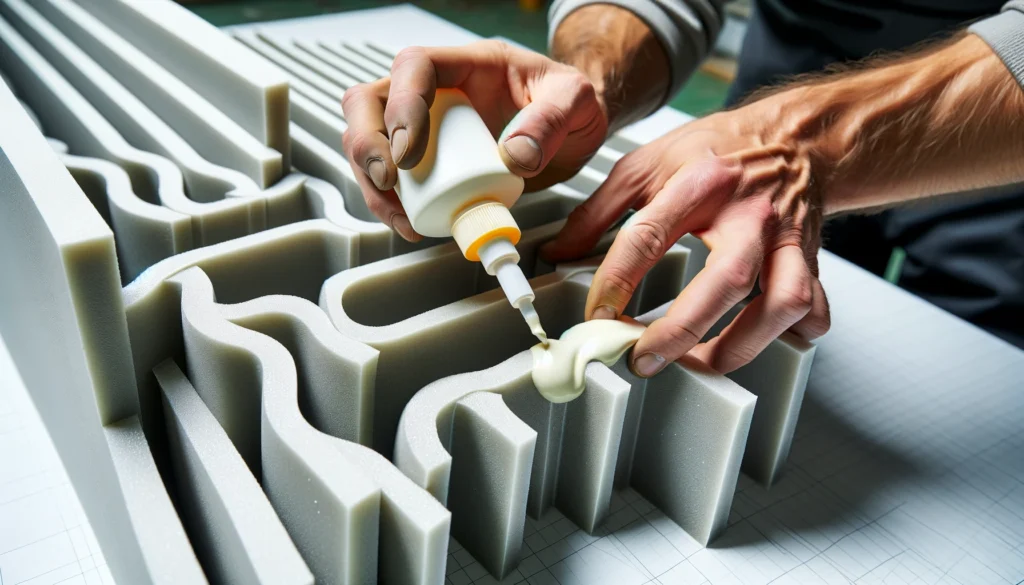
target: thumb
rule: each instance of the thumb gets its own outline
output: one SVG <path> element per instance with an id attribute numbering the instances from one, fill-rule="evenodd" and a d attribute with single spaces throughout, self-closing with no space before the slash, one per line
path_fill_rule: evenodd
<path id="1" fill-rule="evenodd" d="M 531 101 L 522 108 L 505 128 L 499 139 L 499 151 L 505 163 L 512 172 L 525 178 L 536 177 L 557 156 L 570 135 L 584 134 L 595 136 L 593 141 L 584 140 L 583 143 L 593 142 L 594 146 L 586 146 L 589 151 L 595 150 L 603 140 L 607 125 L 592 85 L 583 75 L 575 72 L 548 73 L 535 87 L 529 88 Z M 585 161 L 593 152 L 572 153 Z"/>

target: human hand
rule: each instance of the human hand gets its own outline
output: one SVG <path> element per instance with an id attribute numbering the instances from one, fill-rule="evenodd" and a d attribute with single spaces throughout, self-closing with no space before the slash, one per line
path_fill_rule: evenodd
<path id="1" fill-rule="evenodd" d="M 499 136 L 499 151 L 510 171 L 525 178 L 527 191 L 543 188 L 572 177 L 605 141 L 608 127 L 607 114 L 590 81 L 573 66 L 561 64 L 537 53 L 512 47 L 497 41 L 481 41 L 462 47 L 406 48 L 394 60 L 391 77 L 347 89 L 341 104 L 349 126 L 343 137 L 343 149 L 355 173 L 370 211 L 406 239 L 414 242 L 422 238 L 414 231 L 394 190 L 398 166 L 408 170 L 420 162 L 427 146 L 429 135 L 429 110 L 437 88 L 458 88 L 466 94 L 494 136 Z"/>
<path id="2" fill-rule="evenodd" d="M 572 213 L 558 237 L 541 251 L 550 262 L 578 257 L 591 250 L 603 233 L 629 209 L 640 210 L 620 231 L 595 275 L 586 306 L 586 318 L 618 318 L 646 273 L 687 232 L 699 237 L 711 250 L 705 267 L 681 293 L 663 317 L 653 322 L 637 343 L 630 358 L 632 371 L 647 378 L 688 353 L 724 374 L 749 362 L 780 334 L 789 329 L 809 340 L 823 335 L 830 327 L 828 303 L 818 277 L 817 254 L 821 241 L 822 210 L 812 151 L 800 148 L 800 143 L 773 138 L 763 121 L 772 119 L 776 102 L 770 101 L 714 115 L 690 123 L 624 157 L 613 169 L 603 186 Z M 701 339 L 727 311 L 748 296 L 757 281 L 761 291 L 716 338 L 702 344 Z"/>

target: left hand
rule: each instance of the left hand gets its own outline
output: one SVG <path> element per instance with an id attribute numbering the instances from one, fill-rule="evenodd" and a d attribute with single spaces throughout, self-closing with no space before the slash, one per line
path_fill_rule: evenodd
<path id="1" fill-rule="evenodd" d="M 591 250 L 603 233 L 629 209 L 639 210 L 628 226 L 622 229 L 595 275 L 586 306 L 586 318 L 618 318 L 646 273 L 684 235 L 691 232 L 712 250 L 704 268 L 680 294 L 664 317 L 653 322 L 633 349 L 630 365 L 634 372 L 647 378 L 688 353 L 724 374 L 749 362 L 779 335 L 788 329 L 810 340 L 824 334 L 830 327 L 828 304 L 818 276 L 817 253 L 821 244 L 822 207 L 812 150 L 767 129 L 764 120 L 773 120 L 771 99 L 736 110 L 717 114 L 693 122 L 623 157 L 597 192 L 573 212 L 557 238 L 542 249 L 542 256 L 553 262 L 578 257 Z M 715 338 L 702 344 L 701 339 L 726 312 L 749 295 L 757 281 L 762 292 Z"/>

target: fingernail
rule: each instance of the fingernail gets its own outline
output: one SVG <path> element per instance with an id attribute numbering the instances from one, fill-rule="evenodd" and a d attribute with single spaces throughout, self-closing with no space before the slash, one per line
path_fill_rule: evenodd
<path id="1" fill-rule="evenodd" d="M 533 138 L 524 135 L 520 135 L 510 138 L 504 142 L 504 147 L 508 155 L 517 165 L 526 170 L 531 171 L 537 170 L 541 164 L 543 155 L 538 144 Z"/>
<path id="2" fill-rule="evenodd" d="M 398 128 L 392 133 L 391 140 L 391 150 L 394 163 L 398 165 L 406 155 L 408 146 L 408 136 L 406 128 Z"/>
<path id="3" fill-rule="evenodd" d="M 420 238 L 413 228 L 407 216 L 403 214 L 397 213 L 391 217 L 391 226 L 393 230 L 397 232 L 406 240 L 412 242 L 418 241 Z"/>
<path id="4" fill-rule="evenodd" d="M 646 353 L 636 358 L 633 363 L 633 371 L 638 375 L 645 378 L 651 377 L 657 374 L 665 367 L 666 363 L 665 358 L 659 355 L 651 353 Z"/>
<path id="5" fill-rule="evenodd" d="M 379 159 L 374 159 L 369 162 L 367 166 L 367 172 L 373 182 L 378 189 L 384 190 L 384 187 L 386 179 L 386 168 L 383 161 Z"/>
<path id="6" fill-rule="evenodd" d="M 597 307 L 592 314 L 591 319 L 595 320 L 599 319 L 610 320 L 616 319 L 617 313 L 614 308 L 606 305 L 602 305 Z"/>

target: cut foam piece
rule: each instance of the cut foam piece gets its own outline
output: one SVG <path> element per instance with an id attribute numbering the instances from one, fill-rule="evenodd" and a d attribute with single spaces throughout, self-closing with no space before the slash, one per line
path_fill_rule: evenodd
<path id="1" fill-rule="evenodd" d="M 254 474 L 261 477 L 264 490 L 318 582 L 344 584 L 372 582 L 376 577 L 376 546 L 380 491 L 303 419 L 299 410 L 295 364 L 285 348 L 270 338 L 231 324 L 219 315 L 213 300 L 213 287 L 201 271 L 193 269 L 174 277 L 171 284 L 180 287 L 182 324 L 189 378 L 214 415 L 231 416 L 230 422 L 217 418 Z"/>
<path id="2" fill-rule="evenodd" d="M 352 266 L 358 257 L 356 234 L 322 219 L 317 219 L 288 225 L 174 256 L 153 266 L 124 288 L 123 295 L 143 424 L 151 438 L 156 430 L 161 429 L 159 395 L 149 372 L 166 358 L 181 358 L 183 343 L 179 302 L 166 280 L 191 266 L 200 266 L 214 283 L 219 300 L 226 303 L 237 303 L 268 295 L 292 295 L 312 301 L 318 299 L 321 287 L 327 278 Z"/>
<path id="3" fill-rule="evenodd" d="M 361 77 L 365 80 L 373 80 L 386 77 L 390 74 L 389 65 L 385 66 L 371 59 L 351 46 L 343 42 L 333 43 L 318 41 L 316 46 L 344 61 L 351 66 L 344 68 L 354 77 Z M 356 75 L 355 70 L 361 71 L 366 75 Z"/>
<path id="4" fill-rule="evenodd" d="M 294 93 L 301 96 L 304 102 L 312 103 L 330 113 L 330 117 L 343 126 L 345 125 L 341 108 L 341 100 L 343 96 L 343 88 L 329 86 L 319 87 L 320 78 L 317 74 L 267 42 L 257 32 L 246 31 L 235 34 L 235 39 L 269 62 L 271 66 L 277 66 L 283 71 Z M 291 112 L 292 121 L 303 121 L 296 118 L 296 112 Z"/>
<path id="5" fill-rule="evenodd" d="M 179 507 L 184 517 L 198 556 L 214 582 L 277 585 L 312 585 L 313 577 L 258 484 L 225 433 L 174 361 L 168 360 L 157 366 L 153 373 L 161 389 Z"/>
<path id="6" fill-rule="evenodd" d="M 19 92 L 36 112 L 44 112 L 44 129 L 67 144 L 75 154 L 111 160 L 126 169 L 131 177 L 134 192 L 151 203 L 162 203 L 177 211 L 191 215 L 193 220 L 193 245 L 200 246 L 258 231 L 266 226 L 266 203 L 260 198 L 236 199 L 201 204 L 190 200 L 184 193 L 183 178 L 179 169 L 166 158 L 139 150 L 128 144 L 110 123 L 4 20 L 0 19 L 0 45 L 5 55 L 3 66 L 16 83 Z M 283 186 L 275 185 L 272 190 L 295 189 L 294 182 Z"/>
<path id="7" fill-rule="evenodd" d="M 305 311 L 293 311 L 271 297 L 230 306 L 215 305 L 212 284 L 199 269 L 193 268 L 171 279 L 182 287 L 182 313 L 190 377 L 207 404 L 215 403 L 221 408 L 210 408 L 228 430 L 239 427 L 232 422 L 249 413 L 233 440 L 241 453 L 261 451 L 260 464 L 265 489 L 320 583 L 359 583 L 380 581 L 389 583 L 435 585 L 442 584 L 451 516 L 439 503 L 405 477 L 378 453 L 357 444 L 317 432 L 299 413 L 300 379 L 306 392 L 328 394 L 336 381 L 306 367 L 317 366 L 317 354 L 306 356 L 297 370 L 291 354 L 275 339 L 232 323 L 256 324 L 285 336 L 290 335 L 266 321 L 269 313 L 282 313 L 302 330 L 296 337 L 332 335 L 343 344 L 354 345 L 333 331 L 322 312 L 307 303 Z M 325 479 L 328 470 L 340 472 L 348 480 L 344 487 L 332 482 L 328 491 L 301 481 L 311 473 Z M 325 458 L 325 452 L 314 455 L 313 444 L 335 451 L 333 457 Z M 252 395 L 252 388 L 262 388 L 262 398 Z M 308 347 L 309 340 L 296 342 L 296 347 Z M 360 497 L 348 497 L 355 490 Z"/>
<path id="8" fill-rule="evenodd" d="M 488 370 L 453 376 L 434 383 L 414 395 L 402 415 L 396 437 L 395 464 L 453 510 L 453 535 L 498 578 L 502 578 L 519 563 L 524 513 L 540 518 L 557 497 L 557 508 L 586 530 L 592 533 L 608 511 L 629 385 L 602 366 L 594 365 L 587 371 L 587 391 L 577 400 L 567 404 L 552 404 L 539 395 L 531 380 L 532 357 L 527 350 Z M 473 404 L 467 420 L 459 420 L 460 405 Z M 466 462 L 459 464 L 460 453 L 468 453 Z M 478 518 L 491 518 L 488 524 L 480 524 Z M 532 457 L 525 463 L 521 462 L 527 451 Z M 523 424 L 534 433 L 524 434 Z M 518 488 L 529 484 L 529 493 Z M 491 398 L 490 392 L 502 394 Z"/>
<path id="9" fill-rule="evenodd" d="M 87 7 L 129 42 L 138 47 L 172 74 L 191 87 L 265 145 L 285 155 L 284 168 L 288 169 L 288 82 L 279 70 L 269 67 L 239 46 L 220 30 L 182 6 L 167 0 L 82 0 L 81 4 Z"/>
<path id="10" fill-rule="evenodd" d="M 118 262 L 124 282 L 129 282 L 148 267 L 164 259 L 192 248 L 192 223 L 189 217 L 166 208 L 143 201 L 134 194 L 128 175 L 122 168 L 110 162 L 98 159 L 63 155 L 61 160 L 93 204 L 116 233 L 115 241 L 118 253 Z"/>
<path id="11" fill-rule="evenodd" d="M 111 571 L 121 582 L 146 584 L 164 581 L 149 569 L 161 563 L 163 551 L 173 556 L 178 544 L 172 529 L 165 537 L 168 547 L 144 552 L 136 529 L 163 528 L 167 525 L 133 523 L 149 504 L 154 511 L 163 510 L 158 491 L 138 492 L 162 484 L 151 464 L 146 464 L 144 440 L 120 441 L 102 426 L 134 416 L 139 407 L 122 304 L 113 235 L 5 85 L 0 92 L 0 180 L 4 194 L 0 199 L 0 248 L 3 252 L 4 278 L 0 279 L 0 332 L 60 455 L 98 538 Z M 121 447 L 133 447 L 142 459 L 123 459 Z M 179 557 L 172 561 L 187 573 L 187 563 Z M 171 583 L 174 577 L 183 573 L 168 571 Z"/>
<path id="12" fill-rule="evenodd" d="M 33 44 L 35 49 L 105 117 L 125 139 L 135 146 L 166 157 L 175 162 L 181 169 L 190 198 L 200 202 L 209 202 L 222 199 L 226 193 L 233 191 L 252 195 L 259 191 L 259 187 L 247 176 L 237 171 L 216 165 L 203 158 L 167 124 L 90 57 L 23 0 L 6 0 L 0 3 L 0 11 L 23 36 Z"/>
<path id="13" fill-rule="evenodd" d="M 732 381 L 692 359 L 685 357 L 680 362 L 671 364 L 662 372 L 646 382 L 630 477 L 631 485 L 699 542 L 705 546 L 726 527 L 756 400 L 755 396 Z"/>
<path id="14" fill-rule="evenodd" d="M 748 364 L 726 375 L 758 397 L 741 470 L 762 485 L 771 486 L 782 472 L 791 446 L 816 349 L 815 345 L 790 332 L 784 332 Z M 706 339 L 716 336 L 731 322 L 747 303 L 743 303 L 726 313 L 707 334 Z"/>
<path id="15" fill-rule="evenodd" d="M 271 36 L 260 35 L 261 40 L 287 55 L 295 62 L 315 73 L 316 76 L 308 81 L 331 95 L 338 94 L 359 83 L 357 80 L 333 67 L 311 54 L 303 50 L 290 42 L 279 42 Z"/>
<path id="16" fill-rule="evenodd" d="M 164 485 L 152 456 L 138 417 L 133 415 L 102 427 L 128 513 L 133 529 L 128 541 L 117 541 L 118 547 L 136 545 L 140 550 L 147 574 L 131 582 L 170 585 L 184 584 L 204 585 L 208 582 Z M 96 511 L 101 523 L 107 521 L 107 509 Z M 108 561 L 112 555 L 109 547 L 103 551 Z M 119 579 L 124 574 L 114 570 Z M 94 481 L 96 476 L 90 476 L 89 480 Z"/>
<path id="17" fill-rule="evenodd" d="M 364 83 L 376 80 L 379 76 L 373 74 L 335 53 L 328 50 L 320 44 L 296 39 L 294 43 L 295 48 L 324 63 L 345 76 L 345 79 L 357 83 Z"/>
<path id="18" fill-rule="evenodd" d="M 522 548 L 529 481 L 529 470 L 533 463 L 537 433 L 513 414 L 499 395 L 479 391 L 456 403 L 451 419 L 451 438 L 449 442 L 452 458 L 448 505 L 453 514 L 452 535 L 462 542 L 472 543 L 471 553 L 494 575 L 504 579 L 518 564 Z M 506 475 L 490 473 L 494 469 L 501 469 Z M 498 501 L 496 506 L 487 500 Z"/>
<path id="19" fill-rule="evenodd" d="M 40 0 L 32 4 L 37 10 L 145 103 L 167 121 L 199 152 L 212 161 L 243 172 L 264 189 L 276 182 L 284 172 L 282 155 L 262 143 L 190 87 L 79 6 L 68 0 Z"/>

